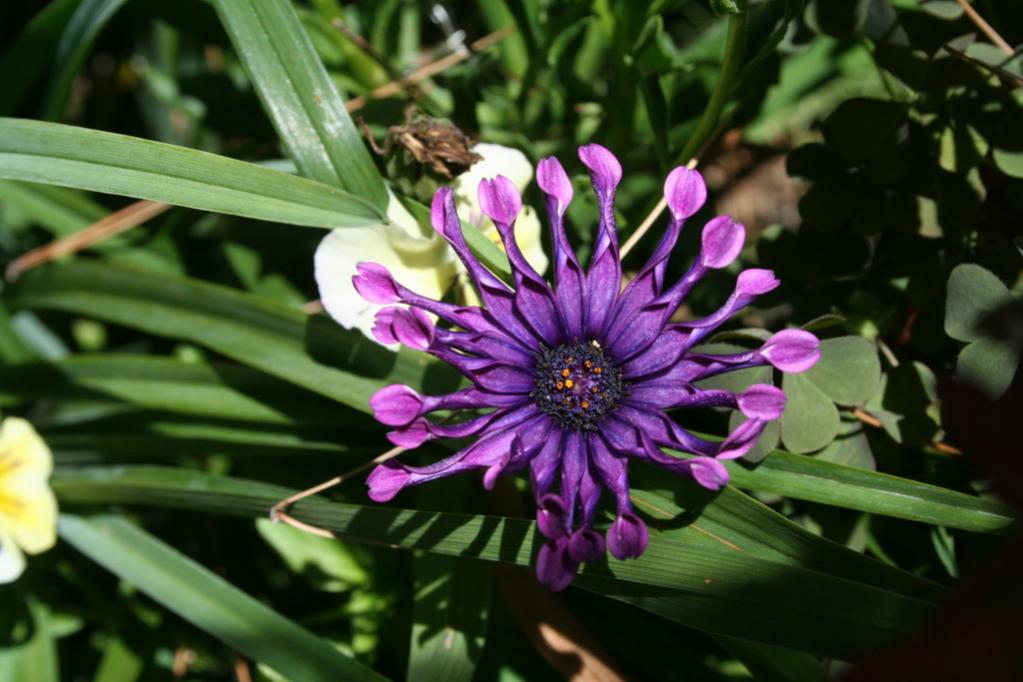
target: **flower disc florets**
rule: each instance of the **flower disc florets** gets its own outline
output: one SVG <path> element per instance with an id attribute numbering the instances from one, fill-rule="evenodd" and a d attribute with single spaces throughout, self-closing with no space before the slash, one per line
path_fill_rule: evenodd
<path id="1" fill-rule="evenodd" d="M 405 288 L 380 265 L 361 263 L 353 284 L 366 300 L 388 306 L 378 312 L 373 332 L 378 340 L 424 350 L 463 373 L 469 386 L 448 395 L 422 396 L 408 386 L 386 386 L 369 402 L 379 421 L 395 428 L 387 436 L 396 444 L 409 449 L 435 438 L 474 439 L 452 457 L 421 468 L 391 460 L 377 467 L 367 479 L 371 499 L 385 502 L 407 487 L 470 469 L 484 470 L 483 483 L 489 489 L 502 474 L 529 469 L 536 506 L 537 530 L 546 539 L 535 558 L 539 580 L 556 591 L 570 585 L 581 563 L 600 560 L 606 551 L 619 560 L 642 555 L 649 540 L 646 524 L 632 509 L 628 481 L 628 461 L 635 458 L 690 477 L 709 489 L 720 489 L 729 479 L 723 461 L 743 456 L 753 447 L 768 421 L 779 418 L 785 406 L 784 392 L 771 385 L 753 385 L 740 392 L 704 388 L 701 380 L 738 369 L 767 365 L 786 372 L 809 370 L 819 356 L 817 338 L 802 330 L 780 330 L 758 350 L 724 355 L 703 353 L 698 346 L 736 312 L 779 284 L 771 271 L 751 268 L 738 274 L 734 291 L 716 313 L 683 323 L 671 321 L 689 292 L 708 271 L 729 266 L 742 250 L 745 228 L 725 215 L 710 219 L 703 228 L 700 249 L 684 274 L 674 282 L 667 281 L 667 264 L 685 222 L 701 208 L 708 193 L 699 172 L 679 167 L 667 176 L 663 193 L 672 218 L 650 259 L 624 287 L 615 223 L 614 196 L 623 171 L 615 156 L 599 145 L 587 145 L 578 153 L 590 175 L 599 205 L 599 222 L 588 267 L 582 267 L 568 241 L 562 220 L 574 193 L 570 179 L 556 158 L 542 159 L 536 172 L 550 218 L 554 283 L 547 282 L 522 256 L 512 228 L 523 207 L 515 185 L 502 176 L 479 183 L 479 207 L 496 224 L 511 268 L 511 285 L 480 264 L 466 244 L 450 190 L 441 189 L 432 201 L 431 222 L 461 259 L 479 295 L 481 306 L 460 306 L 427 298 Z M 707 440 L 687 431 L 665 413 L 692 406 L 738 409 L 746 418 L 722 441 Z M 602 533 L 596 529 L 601 494 L 606 490 L 613 496 L 615 519 Z M 434 421 L 426 416 L 440 410 L 456 415 L 452 421 Z M 668 455 L 662 447 L 688 455 Z"/>
<path id="2" fill-rule="evenodd" d="M 599 343 L 595 340 L 588 342 L 562 345 L 545 350 L 536 364 L 535 377 L 536 388 L 529 395 L 538 407 L 564 428 L 595 431 L 607 413 L 615 410 L 626 391 L 623 373 L 604 352 Z"/>

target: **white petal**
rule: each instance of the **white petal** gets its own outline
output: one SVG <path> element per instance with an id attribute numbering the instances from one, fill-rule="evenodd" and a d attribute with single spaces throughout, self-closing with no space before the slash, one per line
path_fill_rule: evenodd
<path id="1" fill-rule="evenodd" d="M 456 177 L 452 185 L 457 203 L 469 208 L 469 221 L 478 226 L 484 219 L 478 205 L 477 190 L 480 181 L 502 175 L 510 179 L 521 194 L 533 177 L 533 168 L 525 154 L 517 149 L 494 144 L 478 143 L 471 150 L 481 156 L 481 160 L 472 165 L 466 172 Z"/>
<path id="2" fill-rule="evenodd" d="M 436 233 L 425 234 L 407 210 L 392 196 L 388 209 L 390 223 L 357 228 L 336 229 L 327 234 L 318 247 L 315 256 L 315 275 L 322 303 L 330 316 L 344 327 L 358 329 L 370 338 L 375 314 L 379 307 L 366 301 L 355 291 L 352 281 L 358 262 L 374 262 L 385 266 L 399 283 L 421 295 L 439 299 L 449 287 L 455 272 L 450 248 Z"/>
<path id="3" fill-rule="evenodd" d="M 3 532 L 2 528 L 0 528 L 0 584 L 4 584 L 12 582 L 18 578 L 23 572 L 25 568 L 25 558 L 23 554 L 10 537 Z"/>

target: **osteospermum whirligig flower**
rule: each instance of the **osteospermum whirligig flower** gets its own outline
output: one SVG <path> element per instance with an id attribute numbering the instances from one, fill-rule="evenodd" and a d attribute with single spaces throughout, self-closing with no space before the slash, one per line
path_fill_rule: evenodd
<path id="1" fill-rule="evenodd" d="M 14 417 L 7 417 L 0 425 L 0 584 L 10 582 L 18 578 L 25 568 L 25 553 L 37 554 L 52 547 L 56 541 L 56 501 L 48 482 L 52 467 L 52 456 L 49 449 L 28 421 Z"/>
<path id="2" fill-rule="evenodd" d="M 675 282 L 665 282 L 667 262 L 686 220 L 706 201 L 706 188 L 700 173 L 681 166 L 672 171 L 663 185 L 672 220 L 650 260 L 623 289 L 613 204 L 622 169 L 615 155 L 597 144 L 580 148 L 579 157 L 589 170 L 600 208 L 599 228 L 588 268 L 584 269 L 568 243 L 562 220 L 574 192 L 565 171 L 555 158 L 542 159 L 536 172 L 550 218 L 555 284 L 549 284 L 529 265 L 518 248 L 512 228 L 521 209 L 521 198 L 510 181 L 501 176 L 479 183 L 479 204 L 499 229 L 513 271 L 513 286 L 507 285 L 476 260 L 464 240 L 450 189 L 439 190 L 432 204 L 432 225 L 451 245 L 476 285 L 482 306 L 458 306 L 423 297 L 400 284 L 379 264 L 361 263 L 353 284 L 363 297 L 375 304 L 404 304 L 379 310 L 373 332 L 382 343 L 398 342 L 429 353 L 458 369 L 472 384 L 449 395 L 423 396 L 408 386 L 392 385 L 380 390 L 370 401 L 378 421 L 396 428 L 387 435 L 396 444 L 411 449 L 430 439 L 475 437 L 475 441 L 452 456 L 426 467 L 409 466 L 393 460 L 378 466 L 368 478 L 369 496 L 376 501 L 390 501 L 401 489 L 470 469 L 484 469 L 484 487 L 491 488 L 498 476 L 529 467 L 537 506 L 537 528 L 547 538 L 536 560 L 539 581 L 556 591 L 570 585 L 581 563 L 599 560 L 607 550 L 618 559 L 639 557 L 648 545 L 648 530 L 630 503 L 627 468 L 630 458 L 649 461 L 715 490 L 726 484 L 729 476 L 721 461 L 743 456 L 754 444 L 768 421 L 779 418 L 786 400 L 782 390 L 770 385 L 754 385 L 739 393 L 697 388 L 698 379 L 767 363 L 783 371 L 800 372 L 810 368 L 819 357 L 818 340 L 807 331 L 787 330 L 776 333 L 758 350 L 732 355 L 709 355 L 692 350 L 738 310 L 779 284 L 770 270 L 750 269 L 740 273 L 733 293 L 717 313 L 689 322 L 670 321 L 685 297 L 707 271 L 728 266 L 742 250 L 745 228 L 727 216 L 715 217 L 703 227 L 702 247 L 686 273 Z M 667 409 L 720 406 L 739 410 L 748 418 L 721 442 L 706 441 L 685 430 L 664 414 Z M 594 528 L 602 488 L 614 497 L 616 517 L 604 535 Z M 452 412 L 486 410 L 459 422 L 433 422 L 425 416 L 439 409 Z M 666 454 L 662 446 L 692 455 L 685 459 Z M 434 326 L 428 312 L 447 324 Z"/>

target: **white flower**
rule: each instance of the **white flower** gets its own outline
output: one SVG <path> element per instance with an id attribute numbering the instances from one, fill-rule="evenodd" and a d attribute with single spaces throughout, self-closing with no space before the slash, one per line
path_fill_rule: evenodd
<path id="1" fill-rule="evenodd" d="M 24 553 L 38 554 L 52 547 L 56 541 L 56 501 L 47 481 L 52 471 L 52 456 L 49 449 L 29 423 L 21 418 L 8 417 L 0 425 L 0 583 L 10 582 L 18 578 L 26 567 Z"/>
<path id="2" fill-rule="evenodd" d="M 332 230 L 322 241 L 315 254 L 315 276 L 324 308 L 332 318 L 346 328 L 356 328 L 372 339 L 371 331 L 378 306 L 368 303 L 357 294 L 351 281 L 359 262 L 374 262 L 385 266 L 398 281 L 416 293 L 439 300 L 461 278 L 460 293 L 464 302 L 476 303 L 473 289 L 460 275 L 464 270 L 445 241 L 428 226 L 424 229 L 392 194 L 386 212 L 390 223 Z M 482 158 L 466 172 L 456 177 L 452 185 L 462 223 L 475 226 L 500 247 L 500 237 L 493 223 L 481 213 L 477 197 L 477 187 L 481 179 L 502 175 L 512 180 L 521 193 L 532 179 L 533 167 L 521 151 L 499 145 L 479 143 L 472 148 Z M 542 248 L 540 236 L 541 225 L 536 212 L 525 206 L 515 225 L 516 240 L 526 259 L 541 273 L 547 268 L 548 259 Z"/>

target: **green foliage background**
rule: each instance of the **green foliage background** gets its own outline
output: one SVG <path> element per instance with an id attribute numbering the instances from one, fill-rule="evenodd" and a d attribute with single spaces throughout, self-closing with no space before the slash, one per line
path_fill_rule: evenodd
<path id="1" fill-rule="evenodd" d="M 29 417 L 55 452 L 61 543 L 0 592 L 0 680 L 226 679 L 242 661 L 258 679 L 560 679 L 514 616 L 515 565 L 528 572 L 537 548 L 520 485 L 486 496 L 472 480 L 442 481 L 381 506 L 368 502 L 359 479 L 295 508 L 295 517 L 340 534 L 332 541 L 265 520 L 273 502 L 368 460 L 389 447 L 366 402 L 377 388 L 398 381 L 438 393 L 458 380 L 416 352 L 391 353 L 300 305 L 316 297 L 311 256 L 325 229 L 367 225 L 382 217 L 388 182 L 424 203 L 433 187 L 385 175 L 345 103 L 491 32 L 504 30 L 503 39 L 392 98 L 370 100 L 355 114 L 378 140 L 406 119 L 406 106 L 452 121 L 472 137 L 570 161 L 577 145 L 595 140 L 620 153 L 626 171 L 617 206 L 623 236 L 632 232 L 660 199 L 662 176 L 697 153 L 722 211 L 736 205 L 751 231 L 739 265 L 773 268 L 784 284 L 712 342 L 750 348 L 770 329 L 802 325 L 824 338 L 820 365 L 783 381 L 790 402 L 780 424 L 745 462 L 729 464 L 734 484 L 716 496 L 653 469 L 635 467 L 635 503 L 653 527 L 650 549 L 640 560 L 592 565 L 558 601 L 621 672 L 638 679 L 827 679 L 852 662 L 913 637 L 948 598 L 962 567 L 984 563 L 1010 534 L 1012 510 L 994 497 L 977 458 L 944 423 L 941 386 L 955 376 L 978 386 L 989 400 L 1013 395 L 1021 339 L 990 314 L 1016 301 L 1023 288 L 1023 56 L 1003 54 L 951 0 L 561 2 L 522 0 L 449 2 L 447 23 L 430 20 L 431 3 L 261 0 L 23 0 L 0 5 L 0 230 L 0 264 L 81 229 L 140 198 L 176 207 L 82 253 L 8 278 L 0 302 L 0 408 Z M 1011 0 L 987 0 L 974 5 L 1012 46 L 1023 42 L 1023 6 Z M 568 214 L 573 237 L 585 256 L 595 226 L 585 176 L 568 163 L 579 192 Z M 730 293 L 730 276 L 701 286 L 688 303 L 694 315 L 713 310 Z M 722 415 L 708 413 L 686 424 L 715 435 L 726 429 Z M 634 272 L 656 240 L 647 236 L 625 263 Z M 336 25 L 340 21 L 385 59 L 383 64 Z M 688 230 L 678 252 L 692 254 L 698 230 Z M 758 369 L 736 379 L 748 383 L 773 379 Z M 482 253 L 500 268 L 500 252 Z"/>

